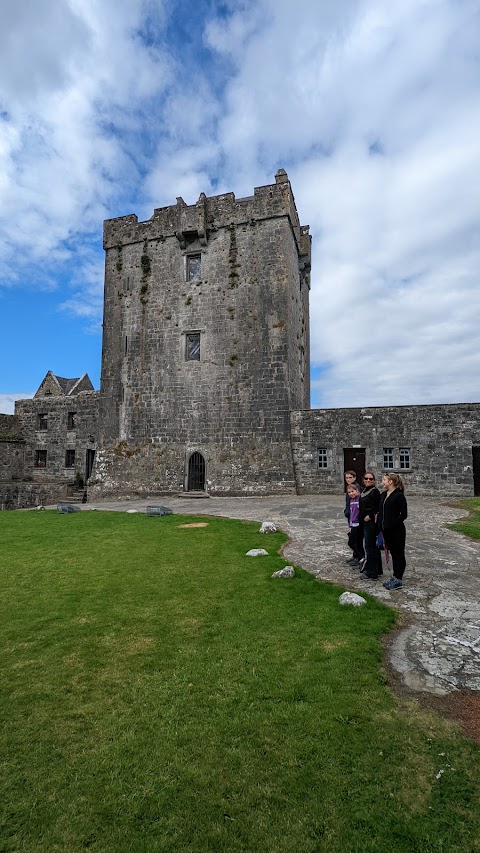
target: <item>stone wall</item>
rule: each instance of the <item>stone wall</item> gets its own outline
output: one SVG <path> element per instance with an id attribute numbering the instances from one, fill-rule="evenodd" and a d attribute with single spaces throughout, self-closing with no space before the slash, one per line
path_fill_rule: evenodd
<path id="1" fill-rule="evenodd" d="M 51 505 L 62 499 L 67 499 L 68 495 L 68 490 L 66 484 L 54 483 L 0 482 L 0 510 L 9 510 Z"/>
<path id="2" fill-rule="evenodd" d="M 24 456 L 25 442 L 22 440 L 8 439 L 0 438 L 0 481 L 19 480 L 23 478 L 24 474 Z"/>
<path id="3" fill-rule="evenodd" d="M 196 450 L 205 457 L 208 492 L 237 494 L 294 491 L 295 485 L 289 434 L 289 411 L 309 404 L 308 302 L 310 243 L 308 228 L 300 227 L 288 178 L 280 172 L 275 185 L 255 189 L 254 197 L 236 200 L 232 193 L 208 199 L 203 194 L 196 205 L 188 206 L 181 200 L 171 207 L 156 210 L 151 220 L 141 224 L 133 216 L 105 222 L 106 271 L 99 446 L 94 477 L 97 493 L 171 491 L 186 487 L 188 457 Z M 190 361 L 186 356 L 188 333 L 200 334 L 200 359 Z M 188 271 L 192 256 L 197 256 L 200 267 L 198 276 L 189 281 Z"/>
<path id="4" fill-rule="evenodd" d="M 0 414 L 0 481 L 20 480 L 23 476 L 24 454 L 24 449 L 25 443 L 22 436 L 22 428 L 19 419 L 13 415 Z"/>
<path id="5" fill-rule="evenodd" d="M 40 397 L 16 402 L 15 412 L 25 439 L 24 477 L 45 485 L 53 480 L 59 482 L 67 482 L 85 478 L 86 458 L 87 450 L 92 451 L 96 448 L 96 437 L 98 430 L 98 391 L 83 392 L 71 397 L 59 396 Z M 46 464 L 38 465 L 37 451 L 46 452 Z M 71 452 L 67 460 L 67 451 Z"/>
<path id="6" fill-rule="evenodd" d="M 23 437 L 21 433 L 22 426 L 20 420 L 14 415 L 0 413 L 0 440 L 5 439 L 17 439 Z"/>
<path id="7" fill-rule="evenodd" d="M 292 444 L 298 493 L 326 494 L 343 491 L 344 449 L 352 448 L 365 449 L 366 467 L 376 472 L 378 481 L 384 471 L 384 449 L 393 449 L 393 466 L 404 477 L 406 488 L 411 494 L 431 494 L 437 492 L 442 496 L 473 496 L 473 465 L 472 448 L 480 446 L 480 403 L 465 404 L 308 410 L 291 412 Z M 326 448 L 328 455 L 328 468 L 318 468 L 318 448 Z M 401 448 L 409 450 L 410 467 L 402 470 L 400 455 Z"/>

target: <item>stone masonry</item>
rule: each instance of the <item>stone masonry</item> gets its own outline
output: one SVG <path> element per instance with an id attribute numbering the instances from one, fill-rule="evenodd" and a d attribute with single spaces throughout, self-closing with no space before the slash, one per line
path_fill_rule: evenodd
<path id="1" fill-rule="evenodd" d="M 480 404 L 441 405 L 309 410 L 291 413 L 292 443 L 298 494 L 327 494 L 338 493 L 345 469 L 349 467 L 345 460 L 344 449 L 357 449 L 365 452 L 365 467 L 380 474 L 385 470 L 386 450 L 391 451 L 392 468 L 402 474 L 409 494 L 422 495 L 437 492 L 445 496 L 473 496 L 474 450 L 480 444 Z M 327 451 L 327 467 L 319 468 L 319 447 Z"/>
<path id="2" fill-rule="evenodd" d="M 342 409 L 309 409 L 309 305 L 311 239 L 308 226 L 301 226 L 287 173 L 280 168 L 273 184 L 255 188 L 253 196 L 237 199 L 232 192 L 209 198 L 202 193 L 196 203 L 188 206 L 180 197 L 174 205 L 156 209 L 150 219 L 140 223 L 134 214 L 104 222 L 105 282 L 101 391 L 95 391 L 87 375 L 67 380 L 48 371 L 33 400 L 16 401 L 15 416 L 0 415 L 0 509 L 27 506 L 64 496 L 69 483 L 88 481 L 89 497 L 207 492 L 213 495 L 341 494 L 345 469 L 354 468 L 359 478 L 367 467 L 380 477 L 385 469 L 402 472 L 409 495 L 469 496 L 480 493 L 480 404 L 375 407 Z"/>
<path id="3" fill-rule="evenodd" d="M 253 196 L 239 200 L 231 193 L 207 199 L 203 193 L 196 204 L 188 206 L 179 198 L 176 205 L 155 210 L 152 219 L 139 223 L 135 215 L 105 222 L 104 234 L 106 258 L 103 352 L 99 442 L 93 487 L 93 493 L 158 493 L 189 489 L 189 464 L 193 453 L 205 461 L 204 487 L 211 493 L 233 494 L 294 492 L 295 482 L 290 441 L 289 412 L 309 405 L 309 295 L 310 239 L 308 228 L 300 225 L 290 184 L 284 170 L 278 170 L 275 184 L 255 189 Z M 189 349 L 192 343 L 200 348 L 192 359 Z"/>

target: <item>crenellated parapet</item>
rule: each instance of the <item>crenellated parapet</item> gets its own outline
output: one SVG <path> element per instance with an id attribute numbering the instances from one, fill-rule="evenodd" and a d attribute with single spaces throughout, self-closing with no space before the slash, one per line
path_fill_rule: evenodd
<path id="1" fill-rule="evenodd" d="M 301 271 L 310 267 L 310 243 L 309 226 L 301 226 L 288 176 L 284 169 L 279 169 L 274 184 L 254 188 L 254 195 L 236 199 L 234 192 L 208 197 L 202 191 L 196 204 L 189 205 L 179 196 L 174 205 L 155 209 L 152 217 L 148 220 L 139 222 L 137 216 L 133 214 L 104 221 L 103 247 L 107 249 L 153 240 L 163 240 L 174 236 L 183 250 L 189 240 L 198 239 L 201 246 L 207 246 L 209 234 L 221 228 L 247 224 L 252 225 L 263 220 L 285 217 L 289 220 L 297 246 Z"/>

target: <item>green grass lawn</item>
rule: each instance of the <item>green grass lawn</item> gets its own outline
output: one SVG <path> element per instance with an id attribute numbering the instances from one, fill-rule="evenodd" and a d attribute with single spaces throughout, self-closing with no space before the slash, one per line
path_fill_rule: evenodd
<path id="1" fill-rule="evenodd" d="M 413 703 L 399 704 L 387 687 L 381 663 L 381 637 L 394 623 L 394 613 L 371 598 L 363 609 L 339 606 L 339 590 L 299 571 L 293 580 L 272 580 L 271 573 L 286 564 L 277 554 L 285 535 L 261 536 L 257 524 L 212 518 L 204 529 L 178 529 L 178 524 L 203 519 L 85 512 L 68 515 L 46 512 L 0 512 L 1 773 L 2 777 L 0 851 L 136 853 L 167 850 L 177 853 L 309 853 L 313 851 L 409 851 L 480 851 L 480 750 L 448 723 Z M 267 547 L 269 557 L 249 558 L 244 554 L 251 547 Z"/>
<path id="2" fill-rule="evenodd" d="M 473 539 L 480 539 L 480 498 L 475 498 L 458 501 L 457 505 L 470 511 L 470 515 L 460 521 L 447 525 L 457 531 L 463 533 Z"/>

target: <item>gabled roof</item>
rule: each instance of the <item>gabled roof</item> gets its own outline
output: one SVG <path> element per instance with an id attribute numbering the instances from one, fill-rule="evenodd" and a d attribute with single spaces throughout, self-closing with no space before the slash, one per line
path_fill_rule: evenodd
<path id="1" fill-rule="evenodd" d="M 68 396 L 73 392 L 75 387 L 80 380 L 81 377 L 75 378 L 70 379 L 57 376 L 54 376 L 62 389 L 64 394 Z"/>
<path id="2" fill-rule="evenodd" d="M 85 372 L 80 378 L 66 378 L 57 376 L 50 371 L 48 371 L 34 396 L 36 397 L 53 396 L 73 396 L 81 391 L 93 391 L 94 389 L 90 379 Z"/>

